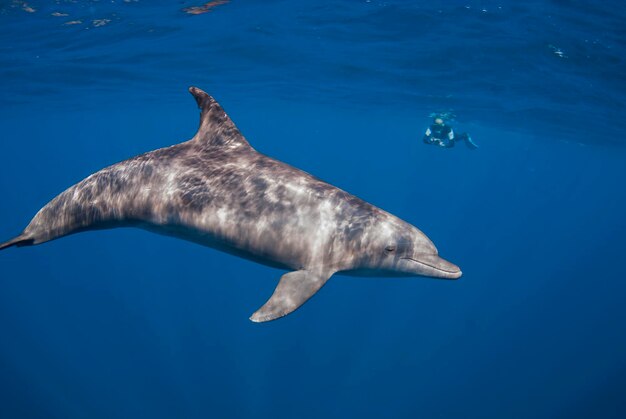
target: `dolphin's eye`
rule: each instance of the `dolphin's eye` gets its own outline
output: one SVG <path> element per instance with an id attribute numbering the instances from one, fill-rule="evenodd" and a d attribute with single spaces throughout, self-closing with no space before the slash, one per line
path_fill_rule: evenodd
<path id="1" fill-rule="evenodd" d="M 386 252 L 388 253 L 392 253 L 396 250 L 396 246 L 394 245 L 388 245 L 385 249 Z"/>

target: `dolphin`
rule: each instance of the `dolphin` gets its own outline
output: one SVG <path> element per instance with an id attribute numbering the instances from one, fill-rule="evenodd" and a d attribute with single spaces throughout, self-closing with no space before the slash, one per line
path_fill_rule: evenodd
<path id="1" fill-rule="evenodd" d="M 194 137 L 185 142 L 139 155 L 96 172 L 55 197 L 38 212 L 19 236 L 0 244 L 0 248 L 36 245 L 82 231 L 132 226 L 198 243 L 270 266 L 286 270 L 268 301 L 249 318 L 255 322 L 271 321 L 293 312 L 317 292 L 333 274 L 365 276 L 426 276 L 448 279 L 458 279 L 462 273 L 457 266 L 439 257 L 437 249 L 425 234 L 405 221 L 303 171 L 257 152 L 247 141 L 217 101 L 199 88 L 193 87 L 189 89 L 200 109 L 200 126 Z"/>

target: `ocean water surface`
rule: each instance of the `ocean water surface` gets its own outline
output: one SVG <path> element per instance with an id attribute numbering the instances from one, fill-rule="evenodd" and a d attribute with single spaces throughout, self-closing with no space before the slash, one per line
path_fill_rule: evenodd
<path id="1" fill-rule="evenodd" d="M 621 2 L 371 1 L 123 1 L 0 1 L 0 242 L 17 235 L 41 207 L 64 189 L 105 166 L 141 153 L 189 139 L 196 131 L 199 111 L 186 89 L 194 84 L 216 97 L 255 149 L 313 174 L 412 223 L 432 238 L 442 256 L 463 268 L 462 279 L 335 277 L 299 310 L 275 322 L 256 324 L 247 319 L 270 295 L 283 272 L 187 242 L 132 228 L 79 233 L 41 246 L 8 249 L 0 252 L 0 418 L 347 418 L 617 418 L 626 417 L 626 276 L 624 266 L 626 223 L 626 53 L 625 10 Z M 443 149 L 421 143 L 431 112 L 454 111 L 456 129 L 469 132 L 480 147 Z"/>

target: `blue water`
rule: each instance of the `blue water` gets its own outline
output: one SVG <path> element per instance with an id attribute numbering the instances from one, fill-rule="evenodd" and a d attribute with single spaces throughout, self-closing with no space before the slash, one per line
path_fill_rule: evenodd
<path id="1" fill-rule="evenodd" d="M 216 97 L 256 149 L 307 171 L 419 226 L 436 244 L 441 254 L 464 269 L 461 280 L 335 277 L 301 309 L 278 321 L 254 325 L 247 317 L 267 300 L 283 272 L 190 243 L 133 229 L 86 232 L 34 247 L 9 249 L 0 253 L 0 417 L 5 418 L 365 418 L 626 418 L 626 278 L 624 264 L 626 225 L 626 10 L 619 1 L 442 2 L 360 1 L 308 2 L 235 0 L 206 6 L 195 16 L 182 9 L 203 4 L 186 1 L 0 1 L 0 242 L 18 234 L 41 206 L 67 187 L 103 167 L 128 157 L 190 138 L 197 128 L 198 111 L 186 87 L 195 84 Z M 432 111 L 454 110 L 457 130 L 470 132 L 481 149 L 440 149 L 420 142 Z"/>

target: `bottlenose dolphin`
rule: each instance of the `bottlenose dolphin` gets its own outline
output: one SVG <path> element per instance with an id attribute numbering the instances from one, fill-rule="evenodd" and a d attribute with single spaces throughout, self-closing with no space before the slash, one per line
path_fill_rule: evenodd
<path id="1" fill-rule="evenodd" d="M 189 90 L 201 110 L 199 130 L 191 140 L 134 157 L 98 171 L 61 193 L 41 209 L 18 237 L 1 244 L 0 248 L 35 245 L 81 231 L 128 226 L 138 227 L 188 240 L 265 264 L 291 271 L 282 276 L 272 296 L 250 319 L 256 322 L 269 321 L 286 315 L 297 309 L 322 287 L 333 274 L 377 276 L 411 276 L 416 275 L 455 279 L 461 276 L 460 268 L 439 257 L 436 247 L 420 230 L 396 217 L 346 192 L 287 164 L 264 155 L 253 149 L 219 104 L 209 94 L 192 86 Z"/>

